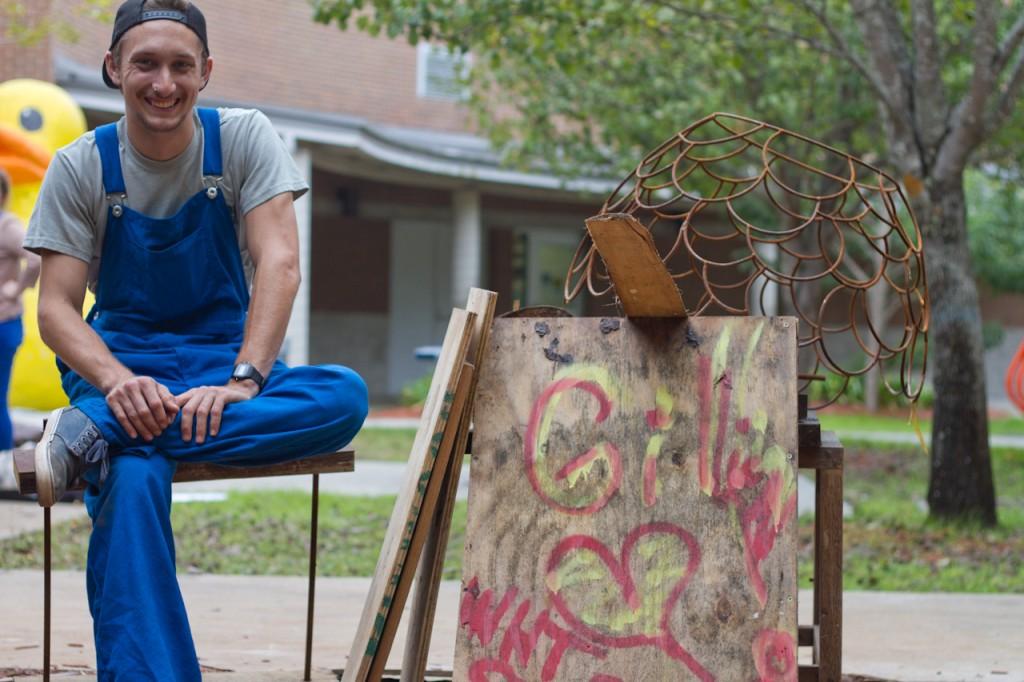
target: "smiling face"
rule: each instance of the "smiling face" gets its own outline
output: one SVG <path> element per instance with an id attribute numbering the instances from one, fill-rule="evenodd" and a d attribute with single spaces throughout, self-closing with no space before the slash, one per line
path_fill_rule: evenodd
<path id="1" fill-rule="evenodd" d="M 194 32 L 179 22 L 168 20 L 153 20 L 138 25 L 126 32 L 119 42 L 119 61 L 109 51 L 106 56 L 107 70 L 115 84 L 119 86 L 125 101 L 127 132 L 134 147 L 147 157 L 159 160 L 172 158 L 183 151 L 191 140 L 194 130 L 192 111 L 199 93 L 209 77 L 212 67 L 212 59 L 202 56 L 201 42 Z"/>

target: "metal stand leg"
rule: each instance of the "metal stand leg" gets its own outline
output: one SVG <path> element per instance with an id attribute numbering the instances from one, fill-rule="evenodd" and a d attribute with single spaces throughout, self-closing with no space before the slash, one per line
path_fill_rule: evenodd
<path id="1" fill-rule="evenodd" d="M 311 663 L 313 630 L 315 587 L 318 537 L 318 500 L 319 474 L 313 473 L 312 480 L 311 523 L 309 573 L 307 622 L 304 679 L 307 682 L 311 681 Z"/>
<path id="2" fill-rule="evenodd" d="M 43 682 L 49 682 L 50 678 L 51 621 L 51 509 L 45 506 L 44 510 L 44 607 L 43 676 Z"/>

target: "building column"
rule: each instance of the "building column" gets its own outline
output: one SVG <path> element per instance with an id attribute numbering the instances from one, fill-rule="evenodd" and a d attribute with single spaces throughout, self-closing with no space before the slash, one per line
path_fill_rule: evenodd
<path id="1" fill-rule="evenodd" d="M 286 363 L 290 365 L 303 365 L 309 362 L 310 283 L 311 279 L 310 259 L 312 191 L 312 155 L 309 149 L 298 145 L 295 138 L 286 139 L 299 172 L 311 189 L 294 203 L 297 224 L 301 282 L 292 309 L 284 346 Z"/>
<path id="2" fill-rule="evenodd" d="M 470 287 L 478 287 L 482 285 L 483 231 L 481 217 L 481 203 L 479 190 L 455 190 L 453 194 L 454 228 L 452 259 L 452 298 L 454 306 L 465 307 Z"/>

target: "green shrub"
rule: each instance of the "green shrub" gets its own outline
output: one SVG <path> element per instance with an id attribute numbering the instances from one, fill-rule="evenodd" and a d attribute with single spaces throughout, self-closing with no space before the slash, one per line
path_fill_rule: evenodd
<path id="1" fill-rule="evenodd" d="M 411 406 L 420 406 L 425 402 L 430 386 L 432 379 L 432 373 L 427 373 L 419 378 L 404 385 L 401 390 L 399 398 L 402 405 Z"/>
<path id="2" fill-rule="evenodd" d="M 810 404 L 817 404 L 834 397 L 840 390 L 842 393 L 835 403 L 841 405 L 864 405 L 866 397 L 866 381 L 863 375 L 850 377 L 844 389 L 844 376 L 828 373 L 824 381 L 812 382 L 809 389 Z M 905 407 L 909 405 L 908 399 L 901 394 L 894 395 L 887 389 L 883 381 L 878 383 L 878 406 L 883 407 Z M 925 384 L 918 401 L 919 408 L 931 408 L 934 403 L 934 392 L 930 384 Z M 889 385 L 899 387 L 899 375 L 888 375 Z"/>

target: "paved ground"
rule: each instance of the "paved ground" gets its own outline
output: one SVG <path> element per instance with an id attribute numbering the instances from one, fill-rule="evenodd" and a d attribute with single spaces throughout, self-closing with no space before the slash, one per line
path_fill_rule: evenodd
<path id="1" fill-rule="evenodd" d="M 1017 682 L 1024 680 L 1024 596 L 847 592 L 844 598 L 844 672 L 909 682 L 992 681 Z M 218 670 L 236 672 L 235 680 L 302 679 L 306 581 L 303 577 L 274 577 L 183 575 L 181 581 L 202 663 Z M 33 571 L 0 571 L 0 604 L 4 604 L 4 617 L 0 619 L 0 667 L 40 668 L 41 573 Z M 317 584 L 316 632 L 313 663 L 320 679 L 330 679 L 332 669 L 343 667 L 370 581 L 362 578 L 321 578 Z M 55 615 L 52 663 L 67 668 L 87 669 L 94 661 L 82 573 L 61 571 L 54 574 Z M 451 670 L 456 632 L 459 583 L 447 580 L 442 586 L 429 662 L 431 667 Z M 401 632 L 387 667 L 398 670 L 405 633 Z M 801 623 L 809 621 L 810 592 L 800 592 Z"/>

